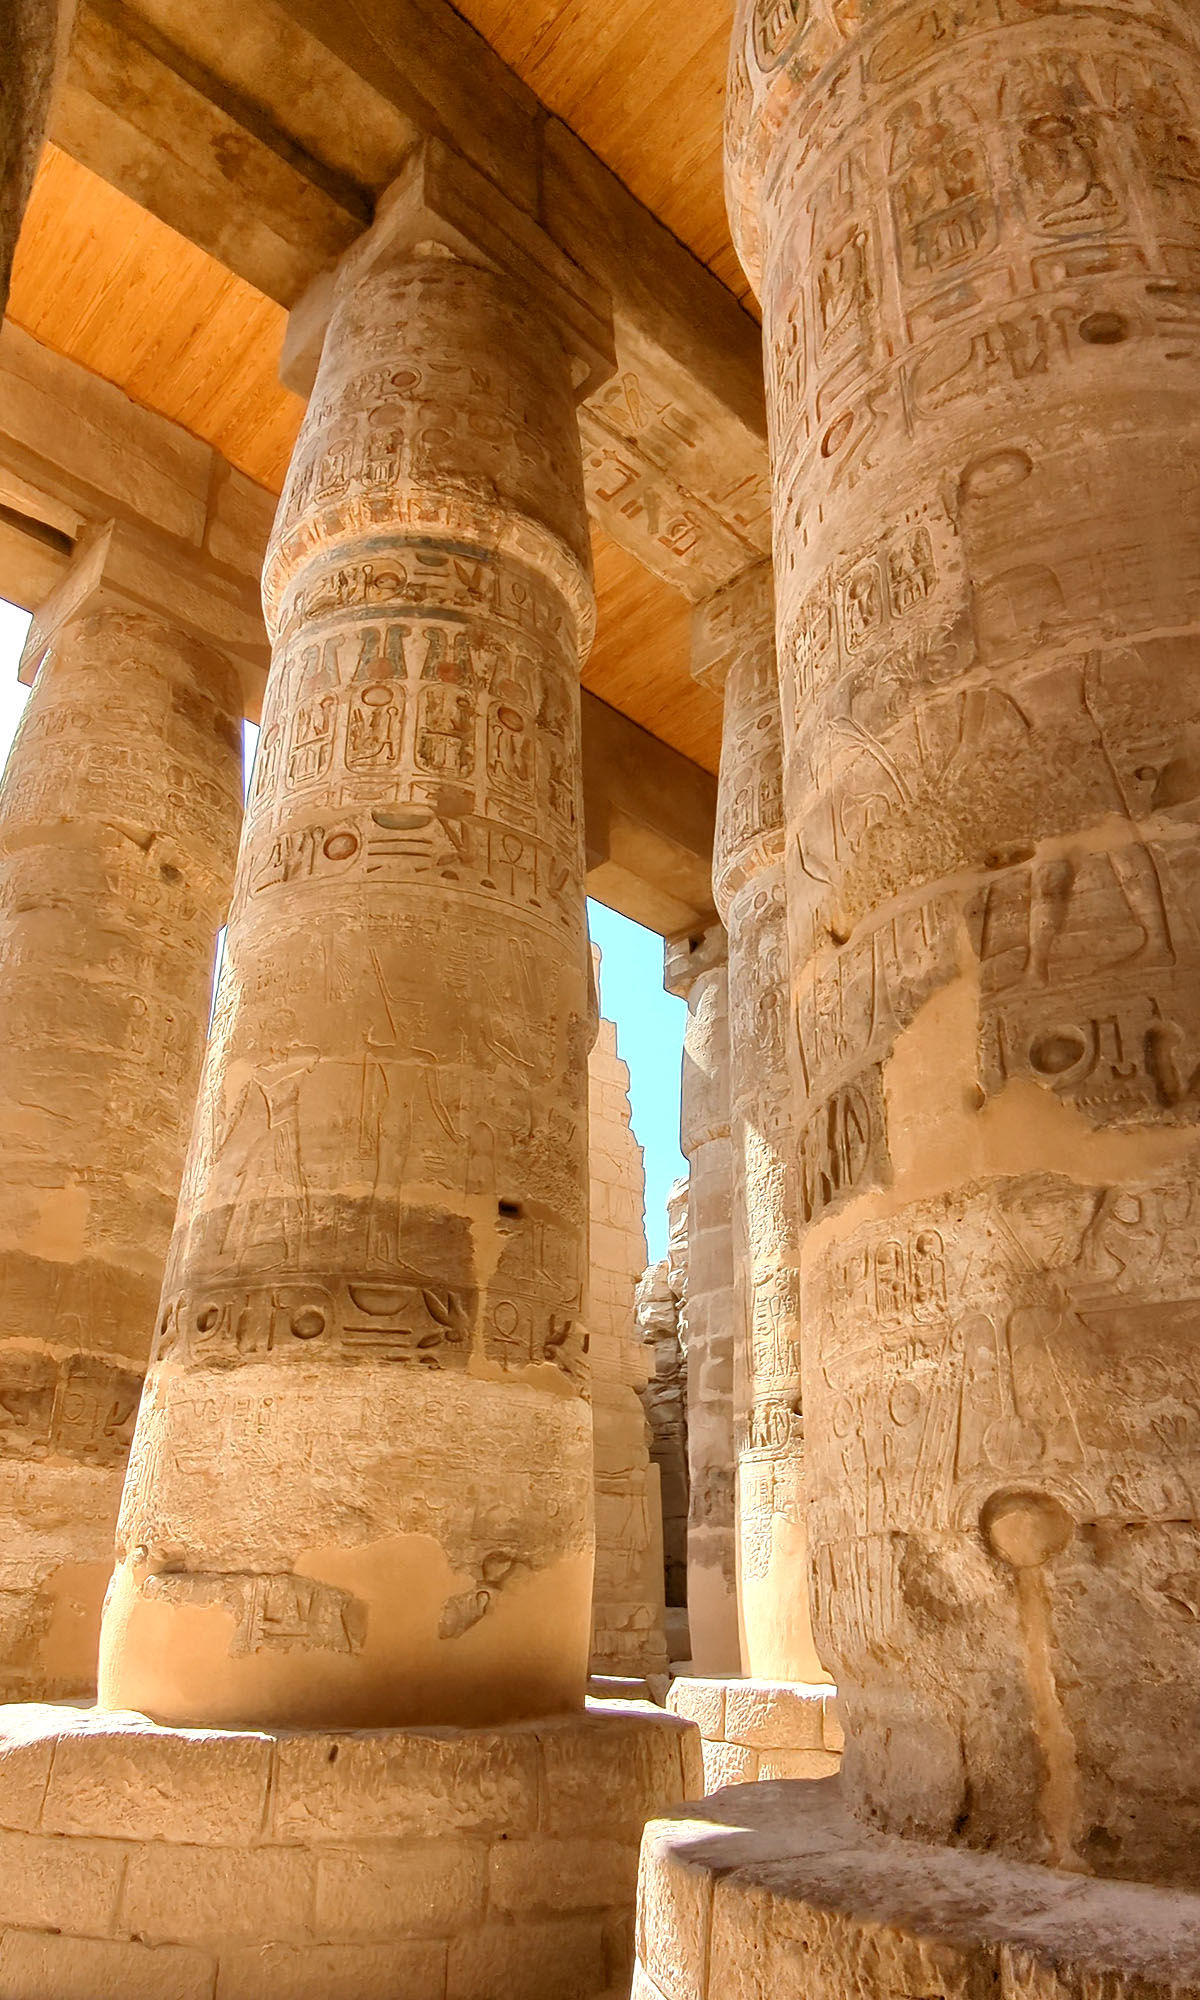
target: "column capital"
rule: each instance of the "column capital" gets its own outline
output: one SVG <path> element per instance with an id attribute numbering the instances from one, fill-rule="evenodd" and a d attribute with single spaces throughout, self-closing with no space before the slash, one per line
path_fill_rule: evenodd
<path id="1" fill-rule="evenodd" d="M 556 320 L 571 361 L 571 377 L 578 402 L 592 395 L 616 369 L 611 302 L 605 290 L 588 277 L 523 210 L 510 201 L 496 185 L 438 139 L 424 138 L 411 153 L 401 173 L 379 197 L 372 226 L 348 250 L 335 268 L 320 275 L 302 296 L 289 317 L 280 364 L 280 380 L 299 395 L 310 395 L 336 297 L 385 265 L 416 253 L 438 255 L 476 264 L 512 279 Z"/>
<path id="2" fill-rule="evenodd" d="M 679 932 L 664 940 L 664 989 L 675 997 L 688 999 L 695 985 L 702 975 L 726 966 L 728 954 L 727 938 L 723 923 L 715 921 L 702 932 Z"/>
<path id="3" fill-rule="evenodd" d="M 56 636 L 68 622 L 103 609 L 156 618 L 173 626 L 224 655 L 239 674 L 248 695 L 260 689 L 269 659 L 269 647 L 257 592 L 251 585 L 220 576 L 147 528 L 112 519 L 85 533 L 77 543 L 74 558 L 58 585 L 35 611 L 19 664 L 19 680 L 30 684 Z"/>
<path id="4" fill-rule="evenodd" d="M 723 694 L 730 666 L 750 649 L 768 641 L 774 659 L 774 574 L 770 559 L 753 564 L 693 609 L 691 639 L 691 677 L 717 695 Z"/>

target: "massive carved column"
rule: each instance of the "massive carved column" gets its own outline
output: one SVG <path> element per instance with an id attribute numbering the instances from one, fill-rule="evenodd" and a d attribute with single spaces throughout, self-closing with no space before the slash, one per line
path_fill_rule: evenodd
<path id="1" fill-rule="evenodd" d="M 592 620 L 587 531 L 568 344 L 542 294 L 491 268 L 430 205 L 427 155 L 342 270 L 322 360 L 268 553 L 263 592 L 275 645 L 222 976 L 149 1378 L 131 1461 L 101 1655 L 101 1700 L 173 1722 L 371 1724 L 498 1721 L 577 1706 L 586 1679 L 591 1585 L 591 1441 L 579 1317 L 586 1245 L 588 990 L 579 794 L 577 669 Z"/>
<path id="2" fill-rule="evenodd" d="M 241 697 L 230 660 L 166 618 L 134 611 L 101 586 L 72 607 L 68 579 L 64 615 L 39 614 L 46 649 L 0 789 L 0 1450 L 0 1688 L 6 1698 L 53 1697 L 90 1692 L 121 1482 L 149 1348 L 209 1010 L 215 936 L 227 903 L 241 808 Z"/>
<path id="3" fill-rule="evenodd" d="M 738 1583 L 743 1668 L 752 1677 L 773 1682 L 813 1682 L 825 1678 L 811 1634 L 804 1513 L 804 1422 L 801 1397 L 798 1232 L 792 1105 L 787 1056 L 789 993 L 782 796 L 782 753 L 771 565 L 757 566 L 695 611 L 692 673 L 705 684 L 724 691 L 724 720 L 713 882 L 728 940 L 733 1242 L 737 1315 L 734 1361 Z"/>
<path id="4" fill-rule="evenodd" d="M 688 1551 L 688 1611 L 693 1665 L 707 1674 L 738 1673 L 740 1662 L 737 1610 L 734 1499 L 733 1375 L 735 1314 L 732 1233 L 727 950 L 724 930 L 718 922 L 698 939 L 686 936 L 667 941 L 665 982 L 668 990 L 688 1000 L 682 1071 L 681 1146 L 689 1165 L 688 1200 L 687 1372 L 689 1484 Z"/>
<path id="5" fill-rule="evenodd" d="M 871 8 L 743 0 L 730 96 L 731 188 L 742 253 L 762 292 L 775 476 L 776 588 L 786 754 L 787 885 L 795 984 L 805 1412 L 814 1497 L 810 1523 L 818 1637 L 846 1708 L 850 1796 L 884 1824 L 1105 1874 L 1193 1880 L 1200 1818 L 1200 1633 L 1193 1582 L 1200 1557 L 1200 1278 L 1197 1273 L 1200 892 L 1198 338 L 1194 275 L 1200 261 L 1200 36 L 1193 8 L 1167 0 L 1116 10 L 1084 0 L 902 0 Z"/>

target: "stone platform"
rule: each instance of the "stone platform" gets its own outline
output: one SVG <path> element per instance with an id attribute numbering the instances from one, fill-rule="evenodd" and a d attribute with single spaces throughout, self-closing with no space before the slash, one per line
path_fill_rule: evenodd
<path id="1" fill-rule="evenodd" d="M 825 1778 L 838 1772 L 844 1737 L 836 1712 L 836 1691 L 831 1685 L 735 1678 L 678 1677 L 672 1683 L 665 1703 L 670 1711 L 697 1724 L 702 1739 L 705 1791 L 710 1794 L 728 1785 L 763 1780 Z"/>
<path id="2" fill-rule="evenodd" d="M 638 1842 L 648 1817 L 701 1791 L 696 1732 L 652 1706 L 589 1704 L 585 1713 L 496 1728 L 331 1732 L 207 1732 L 157 1727 L 141 1716 L 36 1705 L 0 1711 L 0 2000 L 385 2000 L 618 2000 L 628 1993 Z"/>
<path id="3" fill-rule="evenodd" d="M 643 1842 L 633 2000 L 864 2000 L 1155 2000 L 1193 2000 L 1200 1995 L 1200 1894 L 1086 1877 L 874 1833 L 854 1821 L 841 1802 L 841 1780 L 778 1782 L 734 1787 L 652 1822 Z"/>

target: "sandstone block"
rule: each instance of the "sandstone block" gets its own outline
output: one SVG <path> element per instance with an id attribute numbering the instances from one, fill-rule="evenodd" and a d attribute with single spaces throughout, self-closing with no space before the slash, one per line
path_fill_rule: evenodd
<path id="1" fill-rule="evenodd" d="M 707 1938 L 712 1899 L 712 1877 L 702 1869 L 694 1869 L 667 1843 L 679 1833 L 679 1821 L 654 1822 L 646 1829 L 640 1861 L 636 1927 L 638 1962 L 667 2000 L 706 2000 Z"/>
<path id="2" fill-rule="evenodd" d="M 286 1737 L 281 1739 L 273 1819 L 276 1838 L 362 1838 L 380 1834 L 428 1838 L 467 1829 L 485 1836 L 503 1831 L 515 1835 L 533 1832 L 537 1797 L 537 1740 L 534 1733 L 433 1730 Z"/>
<path id="3" fill-rule="evenodd" d="M 63 1710 L 40 1705 L 16 1706 L 6 1709 L 0 1740 L 0 1825 L 17 1830 L 33 1830 L 39 1826 L 53 1755 L 53 1731 L 62 1725 Z"/>
<path id="4" fill-rule="evenodd" d="M 761 1781 L 792 1779 L 816 1779 L 834 1776 L 838 1771 L 840 1760 L 837 1755 L 823 1750 L 764 1750 L 759 1755 L 758 1777 Z"/>
<path id="5" fill-rule="evenodd" d="M 824 1699 L 823 1722 L 823 1742 L 826 1749 L 840 1754 L 845 1746 L 845 1732 L 837 1709 L 836 1696 L 827 1693 Z"/>
<path id="6" fill-rule="evenodd" d="M 445 2000 L 542 2000 L 583 2000 L 602 1991 L 605 1983 L 604 1932 L 600 1920 L 563 1919 L 554 1923 L 491 1925 L 450 1941 Z"/>
<path id="7" fill-rule="evenodd" d="M 494 1910 L 532 1915 L 633 1904 L 637 1881 L 638 1855 L 637 1841 L 623 1842 L 585 1837 L 497 1843 L 489 1855 L 490 1903 Z"/>
<path id="8" fill-rule="evenodd" d="M 702 1752 L 704 1790 L 706 1795 L 717 1791 L 728 1785 L 754 1782 L 759 1776 L 759 1753 L 745 1745 L 703 1741 Z"/>
<path id="9" fill-rule="evenodd" d="M 215 1962 L 209 1954 L 178 1947 L 82 1938 L 49 1933 L 9 1929 L 0 1940 L 0 2000 L 167 2000 L 212 2000 Z"/>
<path id="10" fill-rule="evenodd" d="M 73 1924 L 86 1933 L 105 1935 L 113 1930 L 122 1873 L 128 1849 L 117 1841 L 79 1841 L 56 1836 L 0 1833 L 0 1880 L 3 1884 L 4 1921 L 19 1926 L 57 1928 L 68 1911 Z"/>
<path id="11" fill-rule="evenodd" d="M 221 1954 L 215 2000 L 446 2000 L 446 1949 L 445 1944 L 413 1942 L 392 1944 L 259 1945 Z"/>
<path id="12" fill-rule="evenodd" d="M 724 1680 L 685 1676 L 674 1679 L 668 1694 L 667 1705 L 671 1711 L 696 1724 L 702 1736 L 711 1740 L 722 1740 L 726 1738 L 725 1717 L 726 1693 L 729 1683 Z"/>
<path id="13" fill-rule="evenodd" d="M 823 1689 L 756 1681 L 731 1681 L 726 1686 L 724 1739 L 728 1741 L 771 1750 L 819 1750 L 823 1748 L 824 1693 Z"/>
<path id="14" fill-rule="evenodd" d="M 436 1841 L 400 1848 L 379 1845 L 317 1856 L 316 1932 L 326 1939 L 444 1936 L 483 1921 L 487 1882 L 487 1855 L 484 1847 L 450 1841 Z M 532 1844 L 514 1842 L 514 1852 Z"/>
<path id="15" fill-rule="evenodd" d="M 312 1923 L 315 1893 L 314 1857 L 298 1849 L 273 1848 L 225 1849 L 156 1843 L 141 1845 L 131 1854 L 121 1901 L 121 1928 L 149 1942 L 212 1939 L 215 1943 L 244 1936 L 278 1939 L 307 1935 Z"/>
<path id="16" fill-rule="evenodd" d="M 542 1731 L 544 1772 L 540 1828 L 557 1837 L 590 1833 L 635 1839 L 658 1796 L 676 1803 L 684 1796 L 682 1739 L 688 1732 L 686 1723 L 658 1710 L 624 1704 L 606 1712 L 597 1705 L 572 1725 Z"/>
<path id="17" fill-rule="evenodd" d="M 262 1736 L 160 1730 L 142 1718 L 98 1714 L 95 1719 L 64 1730 L 58 1741 L 42 1814 L 43 1829 L 49 1832 L 119 1836 L 133 1839 L 220 1845 L 258 1836 L 261 1828 L 271 1756 L 271 1740 Z"/>

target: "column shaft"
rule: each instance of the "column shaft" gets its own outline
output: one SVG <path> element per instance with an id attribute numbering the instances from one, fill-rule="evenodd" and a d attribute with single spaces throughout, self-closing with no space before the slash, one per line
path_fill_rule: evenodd
<path id="1" fill-rule="evenodd" d="M 500 1720 L 577 1705 L 585 1682 L 591 1582 L 591 1445 L 579 1316 L 586 1244 L 588 994 L 579 795 L 577 670 L 591 605 L 580 454 L 567 357 L 553 325 L 502 279 L 426 244 L 345 276 L 268 555 L 264 589 L 274 650 L 218 1004 L 162 1303 L 157 1353 L 133 1451 L 102 1653 L 101 1700 L 176 1722 L 372 1725 Z"/>
<path id="2" fill-rule="evenodd" d="M 719 634 L 724 662 L 724 720 L 714 861 L 714 889 L 728 938 L 733 1250 L 737 1306 L 734 1377 L 739 1599 L 744 1671 L 764 1680 L 810 1682 L 826 1677 L 814 1649 L 809 1606 L 802 1392 L 798 1210 L 791 1085 L 788 1067 L 789 979 L 785 889 L 781 733 L 770 565 L 749 572 L 697 613 L 697 658 L 707 650 L 706 637 Z"/>
<path id="3" fill-rule="evenodd" d="M 241 726 L 238 681 L 223 657 L 153 617 L 100 609 L 63 624 L 42 664 L 15 741 L 0 794 L 0 1310 L 0 1685 L 7 1699 L 90 1693 L 118 1503 L 178 1190 L 210 999 L 215 933 L 225 914 L 241 809 Z"/>
<path id="4" fill-rule="evenodd" d="M 846 1773 L 857 1801 L 887 1824 L 1108 1874 L 1193 1879 L 1200 1773 L 1189 1751 L 1200 1721 L 1200 1633 L 1189 1586 L 1200 1554 L 1200 1282 L 1197 1277 L 1200 887 L 1200 504 L 1196 272 L 1200 267 L 1200 34 L 1194 8 L 1166 0 L 1120 10 L 1088 0 L 900 0 L 872 9 L 743 5 L 731 73 L 731 193 L 745 258 L 761 281 L 774 464 L 778 631 L 786 749 L 787 881 L 797 1024 L 804 1370 L 817 1631 L 849 1722 Z"/>
<path id="5" fill-rule="evenodd" d="M 739 1672 L 734 1491 L 733 1379 L 735 1315 L 731 1191 L 729 1081 L 728 980 L 724 932 L 717 924 L 706 935 L 694 957 L 676 969 L 672 947 L 668 946 L 668 987 L 686 995 L 689 1009 L 684 1038 L 680 1143 L 689 1165 L 688 1198 L 687 1364 L 689 1488 L 688 1543 L 688 1609 L 693 1663 L 696 1671 L 714 1675 Z"/>

